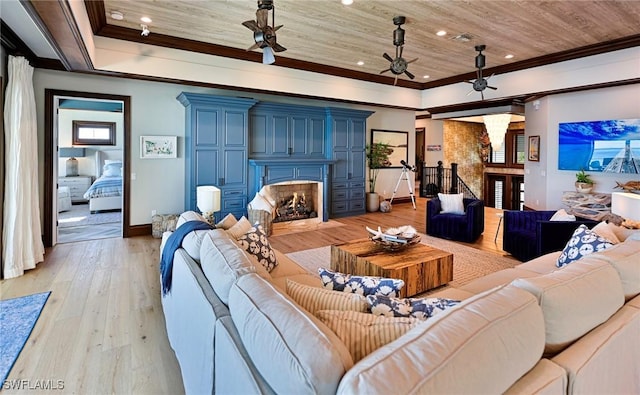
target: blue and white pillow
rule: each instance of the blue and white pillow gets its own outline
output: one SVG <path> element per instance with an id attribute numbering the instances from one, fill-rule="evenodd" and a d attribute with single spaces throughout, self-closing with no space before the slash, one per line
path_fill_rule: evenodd
<path id="1" fill-rule="evenodd" d="M 267 235 L 261 225 L 255 225 L 237 239 L 237 244 L 248 253 L 256 258 L 259 264 L 261 264 L 269 273 L 277 266 L 278 262 L 277 263 L 275 252 L 270 245 Z"/>
<path id="2" fill-rule="evenodd" d="M 560 255 L 556 264 L 559 269 L 571 263 L 580 259 L 584 256 L 601 251 L 613 246 L 612 242 L 600 236 L 583 224 L 578 227 L 574 232 L 571 238 L 567 243 Z"/>
<path id="3" fill-rule="evenodd" d="M 390 317 L 412 317 L 425 320 L 443 311 L 460 303 L 460 300 L 455 300 L 443 298 L 394 298 L 385 296 L 373 295 L 369 295 L 367 298 L 372 314 Z"/>
<path id="4" fill-rule="evenodd" d="M 373 295 L 381 295 L 393 297 L 399 296 L 400 291 L 405 284 L 403 280 L 397 279 L 369 276 L 360 276 L 340 273 L 323 268 L 318 268 L 319 275 L 323 284 L 324 288 L 337 291 L 359 294 L 364 296 Z"/>

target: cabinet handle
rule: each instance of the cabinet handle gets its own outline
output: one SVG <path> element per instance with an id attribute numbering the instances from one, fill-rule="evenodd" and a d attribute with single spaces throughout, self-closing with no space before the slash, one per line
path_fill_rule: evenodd
<path id="1" fill-rule="evenodd" d="M 349 172 L 347 178 L 350 179 L 352 178 L 352 173 Z"/>
<path id="2" fill-rule="evenodd" d="M 224 184 L 224 180 L 226 180 L 222 177 L 220 178 L 219 179 L 219 183 L 218 181 L 219 186 L 223 186 Z"/>
<path id="3" fill-rule="evenodd" d="M 292 153 L 292 149 L 290 146 L 288 149 L 288 155 L 291 155 Z"/>

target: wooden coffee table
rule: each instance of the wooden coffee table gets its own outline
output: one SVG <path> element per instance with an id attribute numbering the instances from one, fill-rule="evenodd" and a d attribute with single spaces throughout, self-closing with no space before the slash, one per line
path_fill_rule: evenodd
<path id="1" fill-rule="evenodd" d="M 368 239 L 361 239 L 331 246 L 331 269 L 343 273 L 358 275 L 366 275 L 401 279 L 406 283 L 401 292 L 401 297 L 412 296 L 448 283 L 453 280 L 453 254 L 419 243 L 399 251 L 388 251 L 375 244 Z"/>

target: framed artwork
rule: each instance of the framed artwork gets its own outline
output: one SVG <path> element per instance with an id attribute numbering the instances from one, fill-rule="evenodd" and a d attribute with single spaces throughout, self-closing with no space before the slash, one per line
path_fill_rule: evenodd
<path id="1" fill-rule="evenodd" d="M 389 156 L 389 160 L 392 164 L 388 168 L 402 168 L 401 159 L 408 163 L 408 132 L 383 130 L 372 129 L 371 138 L 371 143 L 383 143 L 388 145 L 393 151 Z"/>
<path id="2" fill-rule="evenodd" d="M 529 136 L 528 145 L 528 160 L 531 161 L 539 161 L 540 159 L 540 136 Z"/>
<path id="3" fill-rule="evenodd" d="M 177 136 L 140 136 L 140 157 L 144 159 L 163 158 L 177 158 Z"/>

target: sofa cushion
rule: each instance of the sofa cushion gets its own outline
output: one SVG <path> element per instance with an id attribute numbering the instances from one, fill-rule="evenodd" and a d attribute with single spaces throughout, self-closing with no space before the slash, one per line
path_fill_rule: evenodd
<path id="1" fill-rule="evenodd" d="M 249 273 L 256 273 L 256 267 L 249 257 L 239 248 L 225 231 L 220 229 L 214 229 L 204 237 L 200 253 L 201 257 L 201 266 L 204 273 L 215 292 L 223 303 L 228 304 L 229 292 L 232 285 L 238 278 Z"/>
<path id="2" fill-rule="evenodd" d="M 580 259 L 585 256 L 593 253 L 601 251 L 612 246 L 612 242 L 600 236 L 585 225 L 580 225 L 575 231 L 558 258 L 557 266 L 561 268 L 562 267 Z"/>
<path id="3" fill-rule="evenodd" d="M 552 272 L 558 270 L 557 263 L 558 257 L 560 254 L 559 250 L 554 252 L 551 252 L 533 259 L 529 261 L 525 262 L 518 266 L 519 269 L 525 270 L 533 272 L 540 274 L 547 274 Z"/>
<path id="4" fill-rule="evenodd" d="M 334 332 L 318 319 L 301 308 L 285 294 L 280 292 L 266 281 L 255 274 L 249 274 L 242 277 L 232 286 L 229 298 L 229 307 L 232 319 L 247 352 L 256 368 L 272 387 L 274 393 L 291 394 L 324 394 L 335 393 L 341 378 L 353 365 L 353 360 L 347 348 Z"/>
<path id="5" fill-rule="evenodd" d="M 248 253 L 254 256 L 257 260 L 259 265 L 262 265 L 270 273 L 278 264 L 274 250 L 271 247 L 268 238 L 261 225 L 251 227 L 245 234 L 237 238 L 238 245 Z"/>
<path id="6" fill-rule="evenodd" d="M 626 241 L 598 253 L 591 255 L 589 259 L 599 259 L 610 263 L 618 272 L 622 283 L 625 299 L 628 300 L 640 294 L 640 241 L 628 239 Z"/>
<path id="7" fill-rule="evenodd" d="M 460 301 L 456 300 L 440 298 L 395 298 L 379 295 L 368 295 L 365 300 L 369 303 L 372 314 L 390 317 L 412 317 L 424 320 L 460 303 Z"/>
<path id="8" fill-rule="evenodd" d="M 617 244 L 621 242 L 620 241 L 613 229 L 612 226 L 617 226 L 606 222 L 607 221 L 602 221 L 592 228 L 592 231 L 599 235 L 601 237 L 608 240 L 613 244 Z"/>
<path id="9" fill-rule="evenodd" d="M 621 242 L 622 242 L 626 241 L 629 236 L 636 234 L 640 234 L 640 229 L 631 229 L 621 226 L 617 226 L 613 224 L 610 224 L 610 228 Z"/>
<path id="10" fill-rule="evenodd" d="M 548 359 L 544 358 L 538 362 L 534 368 L 522 377 L 511 387 L 503 395 L 510 395 L 533 394 L 540 395 L 567 394 L 568 379 L 566 371 L 561 367 Z"/>
<path id="11" fill-rule="evenodd" d="M 552 355 L 562 350 L 598 325 L 604 322 L 624 304 L 624 296 L 621 282 L 616 270 L 607 263 L 595 260 L 586 260 L 578 264 L 574 264 L 548 274 L 536 277 L 516 279 L 512 284 L 517 287 L 529 292 L 537 298 L 544 315 L 546 336 L 545 355 Z"/>
<path id="12" fill-rule="evenodd" d="M 369 306 L 365 297 L 357 294 L 338 292 L 297 283 L 297 282 L 288 279 L 286 282 L 286 292 L 293 300 L 312 314 L 316 314 L 318 310 L 348 310 L 362 312 L 368 312 Z"/>
<path id="13" fill-rule="evenodd" d="M 539 362 L 544 346 L 544 322 L 541 310 L 533 296 L 513 286 L 507 286 L 494 289 L 466 300 L 457 306 L 418 325 L 392 343 L 378 349 L 363 359 L 344 376 L 338 389 L 338 394 L 358 394 L 381 393 L 392 394 L 445 393 L 452 394 L 477 393 L 496 394 L 504 392 Z"/>
<path id="14" fill-rule="evenodd" d="M 200 251 L 203 238 L 210 230 L 196 230 L 189 233 L 183 238 L 181 246 L 195 261 L 200 262 Z M 207 223 L 206 219 L 201 215 L 194 211 L 186 211 L 179 216 L 176 225 L 176 229 L 188 221 L 198 221 Z"/>
<path id="15" fill-rule="evenodd" d="M 399 292 L 405 284 L 404 280 L 371 276 L 362 276 L 346 274 L 319 267 L 318 271 L 324 287 L 331 290 L 344 292 L 355 293 L 366 296 L 375 294 L 395 297 L 399 296 Z"/>
<path id="16" fill-rule="evenodd" d="M 337 334 L 347 347 L 356 363 L 367 355 L 379 348 L 395 340 L 423 321 L 412 317 L 392 317 L 378 316 L 368 313 L 353 311 L 321 310 L 316 313 L 316 316 Z"/>
<path id="17" fill-rule="evenodd" d="M 478 294 L 499 286 L 507 284 L 515 279 L 520 278 L 533 277 L 538 275 L 537 273 L 530 271 L 521 269 L 519 268 L 510 268 L 501 270 L 476 279 L 460 287 L 460 289 L 474 294 Z"/>
<path id="18" fill-rule="evenodd" d="M 242 216 L 235 224 L 230 227 L 227 231 L 233 238 L 238 239 L 241 237 L 253 227 L 246 217 Z"/>
<path id="19" fill-rule="evenodd" d="M 216 228 L 227 230 L 229 229 L 238 222 L 238 221 L 232 213 L 228 213 L 222 220 L 217 223 L 216 224 Z"/>
<path id="20" fill-rule="evenodd" d="M 305 273 L 301 274 L 295 274 L 285 277 L 271 277 L 270 283 L 274 285 L 279 289 L 284 292 L 286 292 L 286 284 L 288 280 L 295 281 L 296 283 L 318 288 L 322 288 L 322 284 L 319 278 L 309 273 Z M 270 275 L 273 273 L 269 273 Z"/>
<path id="21" fill-rule="evenodd" d="M 446 194 L 438 193 L 438 198 L 441 203 L 441 213 L 461 214 L 465 214 L 463 199 L 464 197 L 462 193 L 456 194 Z"/>

